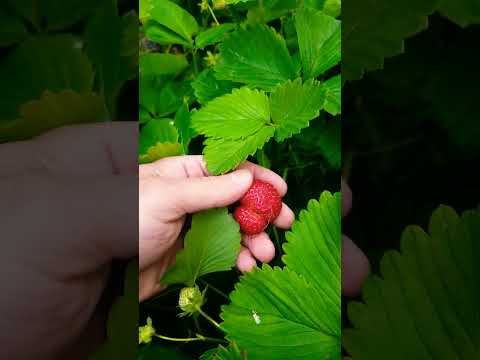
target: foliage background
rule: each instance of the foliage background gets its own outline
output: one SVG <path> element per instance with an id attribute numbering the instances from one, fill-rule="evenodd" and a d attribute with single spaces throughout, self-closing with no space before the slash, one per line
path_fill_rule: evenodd
<path id="1" fill-rule="evenodd" d="M 386 59 L 382 69 L 366 73 L 360 81 L 347 82 L 342 91 L 344 116 L 347 120 L 342 126 L 342 171 L 352 188 L 354 199 L 352 212 L 343 223 L 343 229 L 366 253 L 371 262 L 373 272 L 379 274 L 380 260 L 387 249 L 399 249 L 401 234 L 406 225 L 417 224 L 425 228 L 433 211 L 441 204 L 451 205 L 458 212 L 478 208 L 480 199 L 480 175 L 478 168 L 480 157 L 479 137 L 478 84 L 479 78 L 477 68 L 480 58 L 480 49 L 475 45 L 480 35 L 480 26 L 472 24 L 474 12 L 464 11 L 464 18 L 471 17 L 460 26 L 437 13 L 428 17 L 428 24 L 423 31 L 405 41 L 404 53 Z M 347 315 L 347 309 L 351 299 L 342 299 L 343 328 L 351 327 Z M 467 288 L 473 284 L 457 283 L 458 288 Z"/>

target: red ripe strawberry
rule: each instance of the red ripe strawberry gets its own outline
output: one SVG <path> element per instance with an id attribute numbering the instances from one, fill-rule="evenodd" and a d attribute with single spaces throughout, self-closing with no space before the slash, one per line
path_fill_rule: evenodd
<path id="1" fill-rule="evenodd" d="M 268 225 L 268 222 L 262 215 L 257 213 L 252 209 L 243 206 L 239 206 L 234 212 L 234 217 L 239 224 L 241 230 L 244 234 L 251 235 L 257 234 L 263 232 Z"/>
<path id="2" fill-rule="evenodd" d="M 271 222 L 277 218 L 281 210 L 282 204 L 281 198 L 274 186 L 266 182 L 259 180 L 255 180 L 250 188 L 240 201 L 240 204 L 245 207 L 252 209 L 257 213 L 263 215 L 268 222 Z"/>

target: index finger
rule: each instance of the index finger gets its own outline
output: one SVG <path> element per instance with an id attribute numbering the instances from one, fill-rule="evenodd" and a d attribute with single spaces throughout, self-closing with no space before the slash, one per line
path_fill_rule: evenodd
<path id="1" fill-rule="evenodd" d="M 272 171 L 268 169 L 252 163 L 247 161 L 238 167 L 238 169 L 246 169 L 250 171 L 253 175 L 255 179 L 261 180 L 269 183 L 274 186 L 282 198 L 287 192 L 288 186 L 281 176 Z"/>

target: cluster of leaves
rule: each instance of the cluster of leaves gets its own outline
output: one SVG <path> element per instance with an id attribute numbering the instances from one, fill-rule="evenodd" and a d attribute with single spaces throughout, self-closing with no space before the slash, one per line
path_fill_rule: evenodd
<path id="1" fill-rule="evenodd" d="M 308 127 L 311 120 L 317 119 L 322 110 L 336 117 L 341 111 L 340 95 L 341 81 L 337 66 L 340 60 L 340 34 L 341 22 L 330 14 L 339 15 L 335 2 L 307 1 L 304 6 L 298 7 L 296 1 L 267 1 L 258 3 L 254 1 L 228 1 L 226 7 L 214 13 L 215 3 L 203 2 L 191 13 L 172 1 L 141 1 L 140 18 L 142 29 L 140 64 L 140 121 L 142 125 L 140 139 L 140 162 L 149 162 L 165 156 L 188 153 L 190 141 L 199 134 L 206 138 L 203 151 L 210 171 L 215 174 L 227 173 L 262 148 L 272 137 L 280 143 Z M 241 22 L 237 19 L 246 11 L 246 19 Z M 328 148 L 323 156 L 330 160 Z M 209 26 L 211 13 L 214 23 Z M 191 106 L 197 108 L 190 113 Z M 203 13 L 200 9 L 211 10 Z"/>
<path id="2" fill-rule="evenodd" d="M 0 74 L 2 85 L 0 92 L 0 142 L 12 141 L 29 138 L 50 129 L 63 125 L 107 120 L 115 117 L 116 99 L 120 90 L 125 82 L 136 77 L 138 60 L 137 43 L 137 14 L 133 11 L 120 15 L 116 0 L 62 2 L 55 0 L 50 0 L 39 2 L 33 0 L 21 1 L 8 0 L 0 4 L 0 21 L 9 28 L 0 34 L 1 59 Z"/>
<path id="3" fill-rule="evenodd" d="M 404 49 L 404 40 L 428 27 L 428 16 L 438 11 L 444 16 L 463 27 L 480 22 L 480 6 L 476 0 L 423 0 L 417 1 L 387 0 L 368 0 L 361 2 L 353 2 L 346 4 L 343 9 L 342 17 L 345 26 L 342 30 L 343 59 L 347 60 L 342 63 L 342 74 L 345 80 L 359 80 L 365 72 L 383 68 L 384 59 L 403 53 Z"/>

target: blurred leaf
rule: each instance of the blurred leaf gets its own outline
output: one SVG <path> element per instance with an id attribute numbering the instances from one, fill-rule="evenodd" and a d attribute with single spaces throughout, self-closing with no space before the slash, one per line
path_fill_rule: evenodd
<path id="1" fill-rule="evenodd" d="M 227 338 L 236 342 L 248 355 L 248 360 L 303 359 L 339 359 L 340 353 L 340 194 L 332 195 L 325 191 L 321 196 L 319 202 L 313 200 L 309 203 L 307 211 L 301 211 L 300 220 L 295 222 L 284 246 L 287 254 L 284 258 L 286 269 L 272 268 L 267 265 L 244 275 L 230 295 L 231 304 L 222 307 L 223 328 L 227 331 Z"/>
<path id="2" fill-rule="evenodd" d="M 4 0 L 5 6 L 14 13 L 22 17 L 39 29 L 43 27 L 49 30 L 59 30 L 67 28 L 83 20 L 96 11 L 98 7 L 112 0 L 71 0 L 67 1 L 59 0 Z"/>
<path id="3" fill-rule="evenodd" d="M 388 359 L 472 359 L 478 357 L 478 346 L 480 342 L 479 321 L 480 285 L 478 281 L 480 248 L 480 211 L 466 211 L 460 218 L 451 207 L 441 206 L 431 215 L 428 234 L 417 226 L 408 226 L 402 235 L 400 252 L 394 251 L 387 252 L 382 259 L 380 266 L 381 277 L 373 275 L 363 286 L 363 303 L 355 302 L 349 304 L 348 314 L 354 328 L 344 331 L 344 346 L 354 359 L 361 360 Z"/>
<path id="4" fill-rule="evenodd" d="M 341 56 L 341 22 L 330 16 L 326 15 L 322 12 L 309 8 L 303 8 L 297 12 L 295 19 L 296 26 L 305 79 L 315 78 L 339 63 Z"/>
<path id="5" fill-rule="evenodd" d="M 312 79 L 303 84 L 300 78 L 292 82 L 290 80 L 277 87 L 270 95 L 270 103 L 273 122 L 277 125 L 275 135 L 275 139 L 280 142 L 289 137 L 300 132 L 301 130 L 309 125 L 309 121 L 317 117 L 325 101 L 325 90 L 318 81 Z"/>
<path id="6" fill-rule="evenodd" d="M 473 24 L 480 24 L 480 3 L 476 0 L 439 0 L 438 8 L 440 12 L 445 16 L 459 25 L 463 27 Z"/>
<path id="7" fill-rule="evenodd" d="M 61 0 L 45 0 L 41 1 L 35 0 L 31 0 L 34 4 L 34 8 L 40 8 L 44 19 L 49 30 L 59 30 L 70 26 L 85 18 L 94 12 L 98 17 L 99 11 L 101 14 L 103 8 L 108 7 L 112 7 L 116 8 L 117 4 L 115 0 L 71 0 L 67 1 Z M 105 17 L 104 21 L 108 24 L 111 19 Z"/>
<path id="8" fill-rule="evenodd" d="M 39 99 L 46 90 L 55 93 L 64 90 L 69 90 L 79 93 L 88 93 L 92 90 L 93 78 L 93 72 L 92 67 L 86 55 L 81 52 L 82 43 L 79 39 L 69 35 L 44 36 L 31 37 L 14 49 L 2 62 L 0 68 L 0 77 L 2 81 L 2 86 L 0 90 L 0 120 L 11 120 L 17 118 L 20 105 L 28 101 Z"/>
<path id="9" fill-rule="evenodd" d="M 221 208 L 198 213 L 193 215 L 191 228 L 185 236 L 184 247 L 177 255 L 175 264 L 167 272 L 161 280 L 162 284 L 170 284 L 181 283 L 187 286 L 193 286 L 196 280 L 200 277 L 209 273 L 229 270 L 235 265 L 236 259 L 240 249 L 241 238 L 238 225 L 226 208 Z"/>
<path id="10" fill-rule="evenodd" d="M 112 0 L 104 0 L 104 4 L 97 9 L 94 16 L 91 17 L 86 27 L 86 34 L 85 36 L 88 55 L 95 67 L 96 73 L 100 88 L 100 93 L 106 97 L 110 111 L 113 117 L 115 107 L 114 98 L 120 88 L 122 80 L 120 77 L 120 59 L 122 50 L 123 32 L 122 23 L 118 13 L 116 1 Z"/>
<path id="11" fill-rule="evenodd" d="M 247 84 L 252 87 L 256 87 L 268 90 L 274 88 L 277 84 L 289 79 L 294 79 L 296 76 L 294 65 L 283 38 L 276 33 L 274 29 L 265 25 L 257 25 L 246 29 L 240 28 L 229 36 L 220 46 L 221 61 L 215 66 L 216 76 L 219 79 L 243 83 Z"/>
<path id="12" fill-rule="evenodd" d="M 342 153 L 341 144 L 341 123 L 340 119 L 334 119 L 333 121 L 327 122 L 317 134 L 318 147 L 321 151 L 322 155 L 326 158 L 332 167 L 338 171 L 341 167 L 341 157 Z"/>
<path id="13" fill-rule="evenodd" d="M 343 26 L 342 31 L 342 75 L 345 80 L 356 80 L 361 78 L 365 72 L 383 68 L 384 59 L 404 52 L 404 40 L 425 29 L 428 23 L 427 16 L 434 12 L 437 0 L 406 1 L 402 0 L 366 0 L 361 2 L 353 2 L 348 6 L 344 6 L 342 13 Z"/>
<path id="14" fill-rule="evenodd" d="M 21 41 L 27 37 L 28 33 L 26 28 L 23 22 L 20 18 L 13 16 L 7 13 L 0 9 L 0 22 L 2 25 L 2 30 L 0 33 L 0 47 L 6 47 Z"/>
<path id="15" fill-rule="evenodd" d="M 195 95 L 199 103 L 203 105 L 216 98 L 224 95 L 231 92 L 236 87 L 234 83 L 230 81 L 226 80 L 220 80 L 216 79 L 213 69 L 208 68 L 203 70 L 192 83 Z"/>
<path id="16" fill-rule="evenodd" d="M 103 97 L 93 94 L 80 94 L 68 90 L 57 93 L 45 92 L 41 99 L 29 102 L 21 106 L 20 111 L 21 118 L 13 121 L 0 123 L 0 142 L 17 141 L 31 138 L 52 129 L 65 125 L 89 123 L 104 121 L 106 118 L 105 106 Z"/>
<path id="17" fill-rule="evenodd" d="M 214 26 L 201 32 L 196 36 L 195 41 L 196 48 L 201 49 L 205 48 L 207 46 L 215 44 L 221 41 L 225 38 L 226 34 L 235 29 L 237 24 L 229 23 L 225 23 L 218 26 Z"/>
<path id="18" fill-rule="evenodd" d="M 139 70 L 141 75 L 149 76 L 153 75 L 154 76 L 169 74 L 177 75 L 178 74 L 188 67 L 188 63 L 186 59 L 185 55 L 181 54 L 177 55 L 172 54 L 154 53 L 146 53 L 140 55 Z"/>
<path id="19" fill-rule="evenodd" d="M 122 296 L 118 297 L 112 306 L 109 312 L 107 326 L 107 342 L 89 359 L 94 360 L 101 360 L 127 358 L 132 359 L 136 356 L 137 352 L 135 339 L 138 337 L 137 323 L 138 325 L 138 262 L 132 260 L 129 264 L 126 270 L 124 282 L 124 290 Z"/>
<path id="20" fill-rule="evenodd" d="M 138 76 L 139 53 L 138 46 L 138 41 L 139 35 L 137 14 L 133 11 L 130 11 L 122 17 L 121 21 L 122 25 L 122 34 L 120 66 L 120 81 L 125 81 L 130 80 Z"/>

